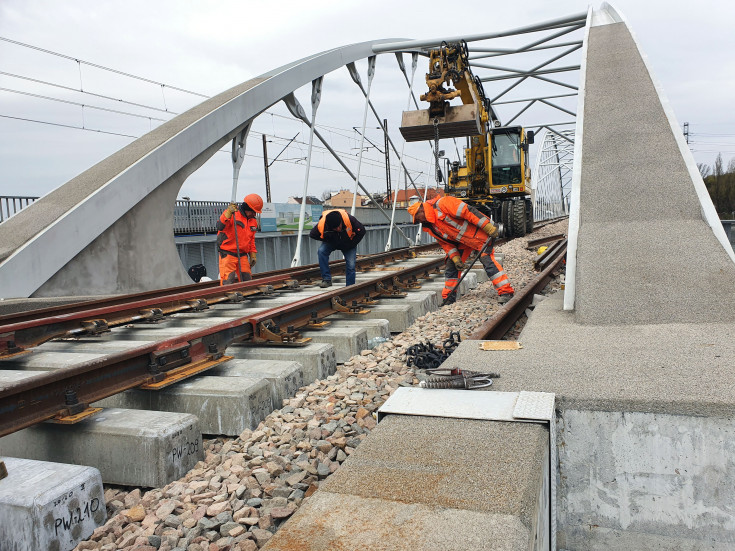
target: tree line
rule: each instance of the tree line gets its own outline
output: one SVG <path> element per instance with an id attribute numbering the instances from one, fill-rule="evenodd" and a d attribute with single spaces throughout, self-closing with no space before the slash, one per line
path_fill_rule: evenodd
<path id="1" fill-rule="evenodd" d="M 718 155 L 713 166 L 698 162 L 697 166 L 703 179 L 714 205 L 721 219 L 735 219 L 735 158 L 731 159 L 725 169 L 721 153 Z"/>

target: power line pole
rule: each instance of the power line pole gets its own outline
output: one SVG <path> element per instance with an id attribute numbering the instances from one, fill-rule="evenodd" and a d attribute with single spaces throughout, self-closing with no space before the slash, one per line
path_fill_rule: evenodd
<path id="1" fill-rule="evenodd" d="M 389 140 L 387 126 L 387 119 L 384 119 L 384 130 L 385 152 L 386 175 L 387 195 L 388 201 L 392 200 L 391 199 L 391 176 L 390 172 L 389 149 Z"/>
<path id="2" fill-rule="evenodd" d="M 266 202 L 270 203 L 271 201 L 270 181 L 269 176 L 269 170 L 267 148 L 267 142 L 265 133 L 262 134 L 263 154 L 264 168 L 265 176 L 266 198 Z"/>

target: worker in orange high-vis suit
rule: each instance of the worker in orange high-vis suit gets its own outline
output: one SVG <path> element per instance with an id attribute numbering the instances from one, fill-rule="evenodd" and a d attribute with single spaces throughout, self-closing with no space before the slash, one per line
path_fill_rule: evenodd
<path id="1" fill-rule="evenodd" d="M 255 215 L 261 213 L 263 206 L 263 199 L 258 194 L 248 194 L 238 208 L 235 203 L 231 203 L 225 210 L 216 224 L 219 259 L 219 268 L 221 285 L 225 285 L 252 279 L 251 270 L 257 260 L 255 240 L 255 235 L 258 223 Z M 238 271 L 238 261 L 240 266 Z"/>
<path id="2" fill-rule="evenodd" d="M 417 202 L 408 207 L 408 211 L 412 216 L 414 221 L 422 223 L 422 229 L 434 237 L 448 256 L 445 272 L 445 286 L 442 293 L 446 305 L 456 300 L 456 293 L 452 293 L 458 283 L 459 271 L 465 268 L 465 263 L 473 250 L 480 251 L 491 238 L 499 236 L 499 228 L 494 225 L 488 217 L 453 196 L 436 197 L 423 203 Z M 498 293 L 499 303 L 504 304 L 513 297 L 514 291 L 505 272 L 494 256 L 494 249 L 481 254 L 480 261 Z"/>

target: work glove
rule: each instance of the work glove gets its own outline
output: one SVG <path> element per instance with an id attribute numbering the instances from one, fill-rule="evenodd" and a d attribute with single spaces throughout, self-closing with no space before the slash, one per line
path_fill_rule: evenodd
<path id="1" fill-rule="evenodd" d="M 488 222 L 485 226 L 482 227 L 482 230 L 490 237 L 498 237 L 500 232 L 499 231 L 499 227 L 494 226 L 492 223 Z"/>
<path id="2" fill-rule="evenodd" d="M 250 254 L 249 252 L 249 262 L 251 267 L 255 266 L 255 265 L 257 261 L 255 252 L 251 252 Z"/>
<path id="3" fill-rule="evenodd" d="M 452 258 L 452 259 L 457 269 L 461 271 L 465 269 L 466 267 L 465 263 L 462 260 L 460 256 L 456 256 Z"/>
<path id="4" fill-rule="evenodd" d="M 225 218 L 229 220 L 237 210 L 237 205 L 234 203 L 230 203 L 230 204 L 223 213 Z"/>

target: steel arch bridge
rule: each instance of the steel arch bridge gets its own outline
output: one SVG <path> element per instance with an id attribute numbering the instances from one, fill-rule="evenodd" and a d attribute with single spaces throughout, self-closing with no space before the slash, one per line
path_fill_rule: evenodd
<path id="1" fill-rule="evenodd" d="M 0 226 L 0 294 L 3 298 L 114 294 L 180 285 L 190 282 L 178 256 L 172 235 L 173 205 L 183 182 L 223 146 L 232 145 L 233 179 L 235 183 L 244 158 L 246 139 L 254 119 L 282 100 L 295 118 L 308 125 L 311 133 L 304 177 L 304 197 L 307 193 L 313 141 L 318 139 L 355 183 L 355 191 L 367 192 L 360 178 L 360 160 L 356 171 L 352 171 L 319 131 L 316 122 L 322 95 L 322 77 L 345 67 L 356 85 L 358 97 L 364 101 L 363 132 L 370 110 L 383 128 L 382 118 L 370 98 L 376 56 L 393 56 L 408 86 L 409 103 L 419 107 L 412 87 L 419 57 L 444 42 L 467 41 L 470 45 L 470 64 L 486 87 L 497 86 L 499 90 L 487 94 L 495 108 L 508 110 L 503 124 L 517 123 L 540 106 L 547 110 L 524 126 L 548 129 L 547 134 L 571 140 L 576 118 L 574 107 L 583 74 L 586 35 L 594 17 L 621 21 L 614 9 L 604 3 L 600 9 L 506 31 L 466 36 L 442 37 L 429 40 L 378 40 L 340 47 L 304 58 L 256 77 L 209 99 L 151 131 L 29 206 Z M 298 101 L 294 91 L 311 84 L 310 115 Z M 513 97 L 530 82 L 543 83 L 545 91 L 525 97 Z M 536 186 L 536 201 L 543 214 L 545 201 L 551 201 L 544 186 Z M 547 179 L 541 170 L 554 160 L 549 155 L 537 160 L 536 178 Z M 496 64 L 495 58 L 506 58 L 525 65 L 523 69 Z M 389 139 L 402 171 L 411 179 L 398 147 Z M 363 83 L 355 62 L 367 60 L 367 84 Z M 497 41 L 511 37 L 518 40 L 512 47 L 497 46 Z M 582 53 L 582 63 L 563 64 L 576 52 Z M 559 75 L 571 75 L 572 82 L 559 79 Z M 293 263 L 301 262 L 298 249 Z M 571 40 L 575 32 L 585 35 Z M 403 235 L 408 244 L 414 237 Z M 37 220 L 45 221 L 39 230 Z"/>

